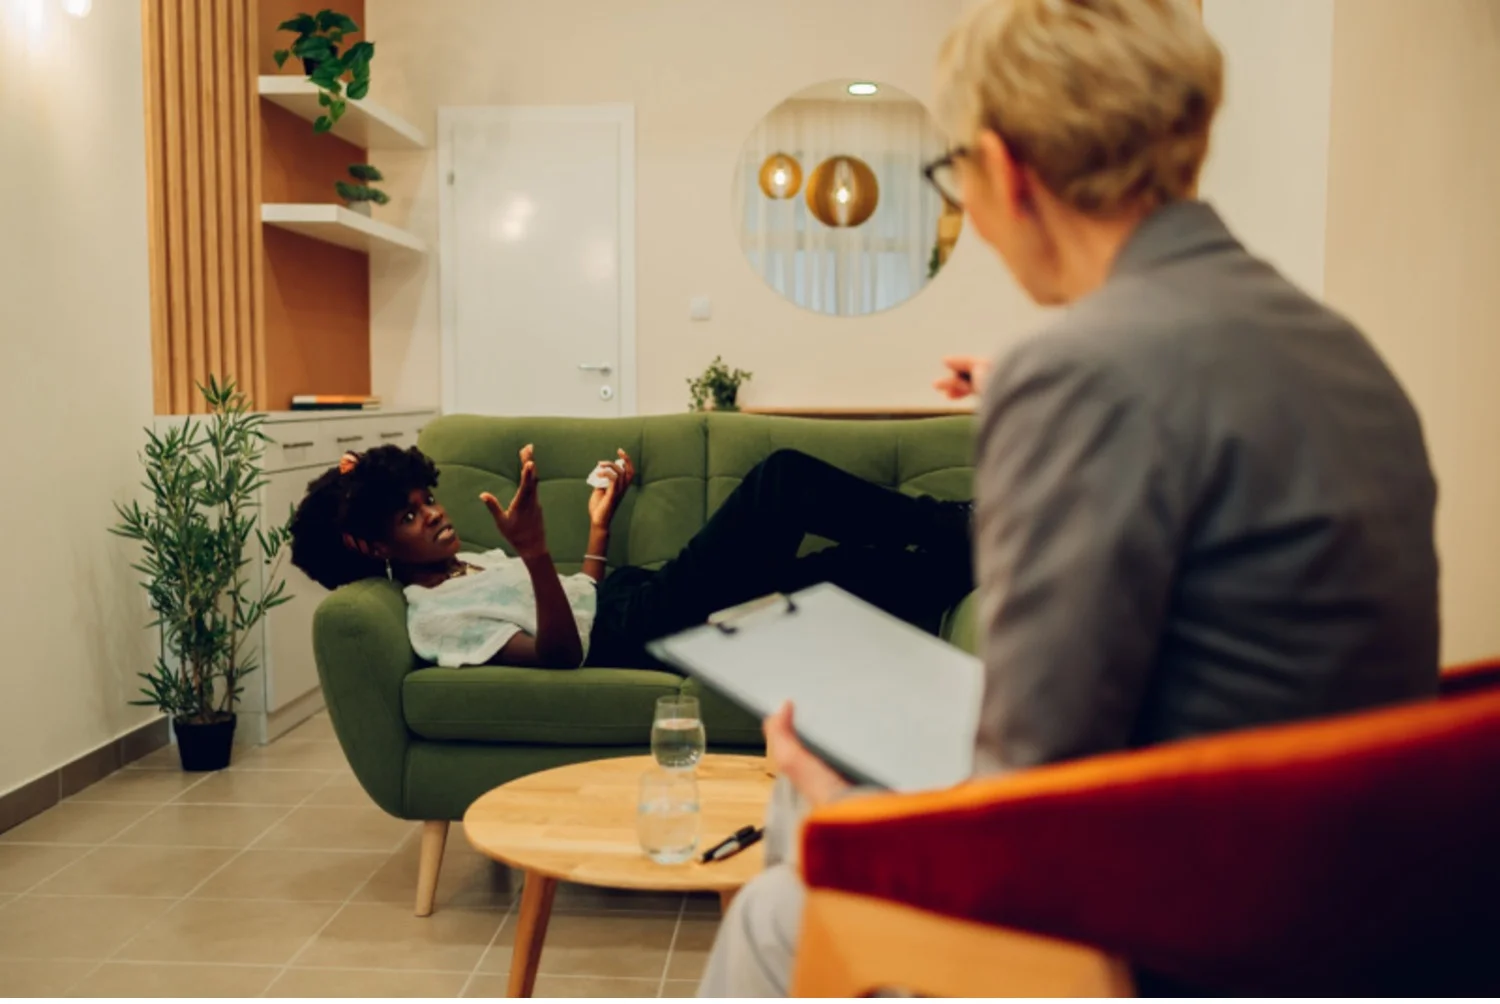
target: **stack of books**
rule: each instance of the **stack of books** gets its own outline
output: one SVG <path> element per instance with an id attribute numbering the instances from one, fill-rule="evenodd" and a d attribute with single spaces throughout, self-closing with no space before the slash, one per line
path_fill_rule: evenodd
<path id="1" fill-rule="evenodd" d="M 380 397 L 371 395 L 293 395 L 291 406 L 292 411 L 371 411 L 380 409 Z"/>

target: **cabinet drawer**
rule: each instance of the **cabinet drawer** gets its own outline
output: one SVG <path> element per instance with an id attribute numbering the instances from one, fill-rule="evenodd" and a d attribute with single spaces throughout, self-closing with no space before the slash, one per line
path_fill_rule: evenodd
<path id="1" fill-rule="evenodd" d="M 364 451 L 377 446 L 392 445 L 405 448 L 416 445 L 418 429 L 426 422 L 428 416 L 408 414 L 383 416 L 365 416 L 336 421 L 335 439 L 340 451 L 349 450 Z"/>
<path id="2" fill-rule="evenodd" d="M 360 417 L 352 418 L 328 419 L 324 423 L 328 430 L 335 448 L 335 459 L 346 452 L 363 452 L 379 444 L 376 427 L 372 419 Z"/>
<path id="3" fill-rule="evenodd" d="M 299 421 L 301 422 L 269 423 L 261 427 L 268 439 L 263 460 L 264 470 L 271 471 L 321 464 L 332 465 L 341 453 L 341 449 L 335 442 L 331 424 L 320 421 Z"/>
<path id="4" fill-rule="evenodd" d="M 410 415 L 396 415 L 388 417 L 366 419 L 365 423 L 373 437 L 371 445 L 395 445 L 404 449 L 416 445 L 419 417 Z"/>
<path id="5" fill-rule="evenodd" d="M 320 465 L 333 466 L 346 451 L 363 452 L 379 445 L 395 445 L 403 448 L 416 445 L 419 430 L 433 417 L 432 413 L 384 415 L 355 414 L 323 416 L 316 420 L 269 423 L 262 427 L 272 442 L 267 444 L 264 466 L 268 472 L 296 467 Z"/>

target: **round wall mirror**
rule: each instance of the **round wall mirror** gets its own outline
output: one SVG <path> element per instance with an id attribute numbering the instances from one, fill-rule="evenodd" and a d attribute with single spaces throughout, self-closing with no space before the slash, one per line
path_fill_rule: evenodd
<path id="1" fill-rule="evenodd" d="M 754 129 L 745 144 L 736 171 L 732 207 L 741 248 L 752 268 L 778 293 L 801 308 L 845 317 L 869 314 L 897 306 L 919 293 L 945 265 L 961 230 L 962 213 L 941 197 L 923 176 L 922 166 L 944 155 L 947 143 L 923 104 L 891 85 L 868 81 L 835 80 L 804 89 L 776 106 Z"/>

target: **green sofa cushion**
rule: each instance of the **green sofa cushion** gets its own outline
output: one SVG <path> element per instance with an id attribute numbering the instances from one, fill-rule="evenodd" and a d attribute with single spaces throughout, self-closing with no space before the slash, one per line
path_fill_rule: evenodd
<path id="1" fill-rule="evenodd" d="M 497 666 L 455 668 L 427 668 L 407 675 L 403 684 L 403 705 L 407 726 L 419 736 L 433 740 L 460 740 L 559 745 L 639 745 L 648 743 L 657 697 L 679 693 L 681 678 L 669 672 L 590 668 L 566 671 Z"/>
<path id="2" fill-rule="evenodd" d="M 702 717 L 711 748 L 756 746 L 762 742 L 759 721 L 716 693 L 701 693 L 696 683 L 666 671 L 589 668 L 571 671 L 488 666 L 453 669 L 431 667 L 407 674 L 402 685 L 402 701 L 407 728 L 424 739 L 552 745 L 640 746 L 648 744 L 657 697 L 682 693 L 700 696 Z"/>
<path id="3" fill-rule="evenodd" d="M 539 479 L 538 496 L 546 513 L 547 539 L 554 558 L 564 573 L 580 568 L 588 536 L 587 502 L 592 490 L 585 482 L 598 460 L 613 458 L 618 447 L 627 450 L 636 465 L 637 479 L 615 516 L 608 564 L 654 567 L 675 556 L 705 522 L 704 470 L 708 432 L 701 415 L 678 415 L 602 420 L 560 418 L 503 420 L 452 415 L 432 422 L 422 433 L 421 448 L 440 466 L 442 476 L 436 493 L 469 550 L 507 547 L 478 495 L 487 490 L 507 504 L 518 485 L 520 448 L 533 443 Z"/>

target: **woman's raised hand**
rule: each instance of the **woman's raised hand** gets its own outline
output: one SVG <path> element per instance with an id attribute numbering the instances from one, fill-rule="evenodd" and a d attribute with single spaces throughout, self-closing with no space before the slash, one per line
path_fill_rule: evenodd
<path id="1" fill-rule="evenodd" d="M 601 461 L 598 467 L 600 474 L 609 479 L 609 486 L 594 490 L 588 503 L 591 527 L 598 529 L 608 529 L 616 511 L 635 477 L 633 462 L 625 450 L 621 449 L 617 451 L 622 467 L 612 461 Z"/>
<path id="2" fill-rule="evenodd" d="M 496 497 L 487 491 L 479 496 L 490 511 L 498 530 L 522 559 L 545 555 L 547 551 L 543 513 L 537 497 L 537 477 L 533 446 L 529 444 L 520 451 L 521 470 L 519 485 L 509 507 L 503 509 Z"/>
<path id="3" fill-rule="evenodd" d="M 943 377 L 934 382 L 934 387 L 952 400 L 960 400 L 974 394 L 981 394 L 993 366 L 989 359 L 973 356 L 951 356 L 943 359 L 943 364 L 949 372 Z"/>

